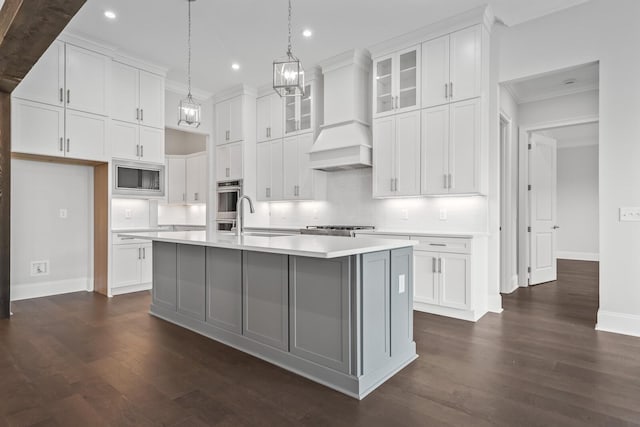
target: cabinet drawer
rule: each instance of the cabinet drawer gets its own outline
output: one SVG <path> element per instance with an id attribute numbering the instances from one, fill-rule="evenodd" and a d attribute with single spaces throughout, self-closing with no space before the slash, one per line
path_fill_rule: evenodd
<path id="1" fill-rule="evenodd" d="M 415 240 L 421 242 L 413 248 L 416 250 L 466 254 L 471 253 L 471 239 L 467 238 L 447 237 L 432 237 L 412 236 L 410 240 Z"/>

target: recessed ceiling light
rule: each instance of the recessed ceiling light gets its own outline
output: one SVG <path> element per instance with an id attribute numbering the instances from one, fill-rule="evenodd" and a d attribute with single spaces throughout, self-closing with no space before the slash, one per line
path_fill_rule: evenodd
<path id="1" fill-rule="evenodd" d="M 108 10 L 104 12 L 104 16 L 109 19 L 115 19 L 116 17 L 116 13 L 110 10 Z"/>
<path id="2" fill-rule="evenodd" d="M 312 32 L 310 29 L 305 29 L 302 33 L 303 36 L 308 38 L 312 36 L 313 33 Z"/>
<path id="3" fill-rule="evenodd" d="M 237 63 L 233 63 L 231 66 L 232 69 L 236 71 L 240 69 L 240 65 Z"/>

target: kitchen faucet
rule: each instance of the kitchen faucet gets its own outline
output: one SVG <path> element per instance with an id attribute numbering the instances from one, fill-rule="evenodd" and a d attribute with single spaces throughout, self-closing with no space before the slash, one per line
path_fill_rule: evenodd
<path id="1" fill-rule="evenodd" d="M 249 202 L 250 213 L 255 213 L 254 205 L 250 197 L 245 194 L 238 199 L 236 207 L 236 235 L 240 236 L 243 234 L 244 228 L 243 222 L 244 220 L 244 214 L 242 201 L 245 199 Z"/>

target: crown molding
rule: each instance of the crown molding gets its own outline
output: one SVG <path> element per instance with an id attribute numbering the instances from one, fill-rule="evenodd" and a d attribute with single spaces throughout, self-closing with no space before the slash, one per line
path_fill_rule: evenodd
<path id="1" fill-rule="evenodd" d="M 233 98 L 237 96 L 246 95 L 256 97 L 257 95 L 257 91 L 254 87 L 244 84 L 239 84 L 217 93 L 213 95 L 213 102 L 216 103 L 227 100 Z"/>

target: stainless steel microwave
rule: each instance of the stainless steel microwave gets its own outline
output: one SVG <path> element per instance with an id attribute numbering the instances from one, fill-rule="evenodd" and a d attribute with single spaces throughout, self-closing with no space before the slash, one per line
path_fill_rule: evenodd
<path id="1" fill-rule="evenodd" d="M 138 162 L 120 161 L 114 161 L 113 166 L 113 186 L 112 193 L 116 196 L 120 196 L 142 198 L 161 198 L 165 196 L 165 166 Z"/>

